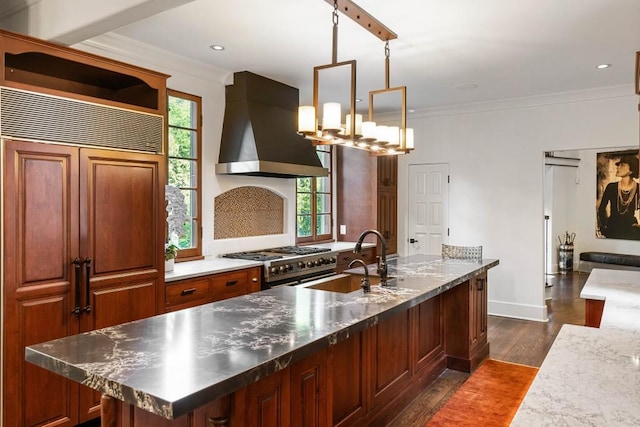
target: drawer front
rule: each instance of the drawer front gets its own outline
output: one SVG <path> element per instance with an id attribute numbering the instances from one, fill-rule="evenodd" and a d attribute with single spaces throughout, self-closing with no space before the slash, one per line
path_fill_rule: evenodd
<path id="1" fill-rule="evenodd" d="M 376 262 L 375 255 L 375 248 L 371 247 L 363 249 L 361 254 L 357 254 L 352 251 L 343 251 L 338 254 L 336 272 L 340 272 L 348 268 L 350 262 L 355 259 L 361 259 L 367 264 L 372 264 Z"/>
<path id="2" fill-rule="evenodd" d="M 243 271 L 216 275 L 212 277 L 212 294 L 215 301 L 246 294 L 251 292 L 250 288 L 249 271 L 245 270 Z"/>
<path id="3" fill-rule="evenodd" d="M 171 284 L 166 285 L 165 292 L 167 306 L 183 304 L 198 300 L 207 300 L 211 296 L 208 277 L 194 280 L 181 281 Z"/>

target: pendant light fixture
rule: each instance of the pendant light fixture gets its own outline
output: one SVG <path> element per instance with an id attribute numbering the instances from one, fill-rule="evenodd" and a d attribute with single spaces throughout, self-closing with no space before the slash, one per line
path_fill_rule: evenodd
<path id="1" fill-rule="evenodd" d="M 332 63 L 314 67 L 313 88 L 313 106 L 300 106 L 298 112 L 298 132 L 313 141 L 314 145 L 323 145 L 343 143 L 347 137 L 352 140 L 356 138 L 356 122 L 361 121 L 361 115 L 359 121 L 355 114 L 356 92 L 356 60 L 337 62 L 338 25 L 339 21 L 338 0 L 333 0 L 334 9 L 332 15 L 333 28 L 332 39 Z M 349 82 L 349 112 L 346 116 L 349 123 L 344 129 L 348 128 L 350 134 L 346 135 L 342 125 L 342 106 L 340 102 L 329 102 L 323 103 L 320 127 L 318 127 L 319 100 L 320 96 L 320 73 L 327 74 L 340 74 L 348 76 Z M 334 81 L 333 86 L 338 85 Z"/>
<path id="2" fill-rule="evenodd" d="M 407 153 L 413 149 L 413 129 L 406 129 L 406 86 L 389 88 L 389 40 L 396 39 L 397 35 L 360 7 L 351 0 L 324 0 L 334 6 L 332 17 L 333 29 L 332 60 L 331 64 L 314 67 L 313 92 L 313 106 L 300 106 L 298 112 L 298 131 L 317 145 L 339 144 L 365 150 L 374 155 L 393 155 Z M 356 60 L 337 62 L 338 10 L 380 39 L 385 42 L 385 89 L 369 92 L 369 114 L 368 121 L 363 121 L 362 115 L 355 112 L 356 96 Z M 348 110 L 343 123 L 342 118 L 342 107 L 345 103 L 324 101 L 320 117 L 320 73 L 334 72 L 341 70 L 343 80 L 349 80 L 348 99 Z M 401 96 L 396 106 L 400 112 L 400 120 L 394 120 L 391 126 L 377 126 L 373 118 L 377 116 L 373 107 L 374 98 L 398 92 Z M 333 82 L 328 86 L 337 87 L 337 83 Z"/>
<path id="3" fill-rule="evenodd" d="M 413 129 L 406 126 L 406 86 L 390 87 L 390 52 L 389 41 L 387 40 L 384 47 L 385 57 L 385 85 L 384 89 L 369 91 L 369 120 L 366 125 L 367 129 L 372 129 L 373 138 L 369 138 L 363 143 L 359 144 L 360 148 L 367 148 L 375 155 L 391 155 L 406 154 L 414 149 Z M 392 101 L 392 105 L 385 105 L 387 112 L 390 108 L 395 112 L 400 111 L 400 118 L 395 113 L 390 118 L 388 113 L 383 113 L 384 121 L 385 125 L 376 125 L 376 117 L 381 117 L 376 112 L 376 98 L 391 97 Z"/>

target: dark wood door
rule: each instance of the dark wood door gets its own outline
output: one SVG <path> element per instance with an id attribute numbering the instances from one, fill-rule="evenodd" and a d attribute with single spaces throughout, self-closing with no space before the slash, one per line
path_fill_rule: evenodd
<path id="1" fill-rule="evenodd" d="M 4 229 L 3 257 L 4 261 L 3 289 L 4 351 L 3 357 L 4 387 L 3 421 L 5 426 L 74 426 L 78 420 L 78 385 L 59 376 L 24 361 L 24 346 L 79 333 L 79 318 L 72 314 L 75 304 L 75 273 L 71 263 L 78 253 L 78 149 L 70 147 L 7 140 L 4 144 Z"/>
<path id="2" fill-rule="evenodd" d="M 388 402 L 392 400 L 408 386 L 411 374 L 411 366 L 410 345 L 411 329 L 410 312 L 406 310 L 382 320 L 375 326 L 366 331 L 370 338 L 369 358 L 370 362 L 370 386 L 369 390 L 371 394 L 372 406 L 378 408 L 382 407 Z"/>
<path id="3" fill-rule="evenodd" d="M 386 244 L 387 254 L 397 253 L 397 191 L 378 191 L 378 229 L 385 239 Z M 381 245 L 378 243 L 378 253 L 381 253 Z"/>
<path id="4" fill-rule="evenodd" d="M 82 330 L 87 331 L 152 316 L 158 312 L 157 291 L 164 265 L 160 239 L 163 235 L 158 214 L 164 199 L 161 189 L 161 156 L 137 154 L 104 150 L 82 149 L 80 153 L 80 251 L 89 279 L 85 284 L 83 306 L 89 307 L 82 319 Z M 86 387 L 81 387 L 80 420 L 84 421 L 99 416 L 100 394 Z"/>
<path id="5" fill-rule="evenodd" d="M 314 355 L 303 360 L 295 364 L 291 367 L 291 426 L 319 427 L 323 427 L 327 426 L 328 415 L 327 396 L 327 364 L 326 351 L 323 350 Z"/>
<path id="6" fill-rule="evenodd" d="M 243 402 L 240 401 L 236 414 L 243 412 L 242 416 L 236 418 L 237 423 L 232 421 L 231 425 L 237 425 L 261 427 L 288 427 L 290 424 L 290 390 L 289 369 L 285 369 L 269 376 L 259 381 L 248 386 L 245 393 L 237 393 L 237 397 L 247 399 Z"/>
<path id="7" fill-rule="evenodd" d="M 444 350 L 444 334 L 442 308 L 442 297 L 439 295 L 420 304 L 415 308 L 417 325 L 415 343 L 416 341 L 416 371 L 429 367 L 433 362 L 442 357 Z"/>
<path id="8" fill-rule="evenodd" d="M 333 382 L 330 388 L 331 393 L 333 420 L 332 426 L 345 426 L 356 425 L 364 416 L 366 412 L 366 400 L 365 396 L 366 384 L 366 363 L 363 345 L 363 333 L 357 333 L 349 338 L 339 342 L 331 348 L 329 357 L 330 377 Z"/>

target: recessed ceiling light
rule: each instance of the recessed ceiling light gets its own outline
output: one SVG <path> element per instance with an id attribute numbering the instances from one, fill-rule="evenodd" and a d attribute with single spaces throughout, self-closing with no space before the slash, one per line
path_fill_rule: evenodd
<path id="1" fill-rule="evenodd" d="M 414 113 L 415 111 L 415 109 L 408 109 L 408 111 L 407 109 L 408 113 Z"/>
<path id="2" fill-rule="evenodd" d="M 210 48 L 215 51 L 222 51 L 226 48 L 224 46 L 215 44 L 211 44 L 213 45 L 210 45 Z"/>
<path id="3" fill-rule="evenodd" d="M 356 98 L 355 102 L 357 103 L 362 102 L 362 99 L 358 98 Z"/>
<path id="4" fill-rule="evenodd" d="M 612 66 L 610 65 L 612 64 L 601 64 L 596 66 L 597 69 L 606 69 Z"/>

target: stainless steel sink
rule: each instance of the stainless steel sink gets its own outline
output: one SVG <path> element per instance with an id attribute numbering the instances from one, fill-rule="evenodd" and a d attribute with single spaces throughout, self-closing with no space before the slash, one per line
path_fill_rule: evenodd
<path id="1" fill-rule="evenodd" d="M 365 276 L 362 274 L 351 273 L 349 274 L 340 274 L 312 282 L 306 286 L 309 289 L 328 291 L 332 292 L 349 293 L 361 289 L 361 279 Z M 381 279 L 377 276 L 369 276 L 371 286 L 372 285 L 378 285 Z"/>

